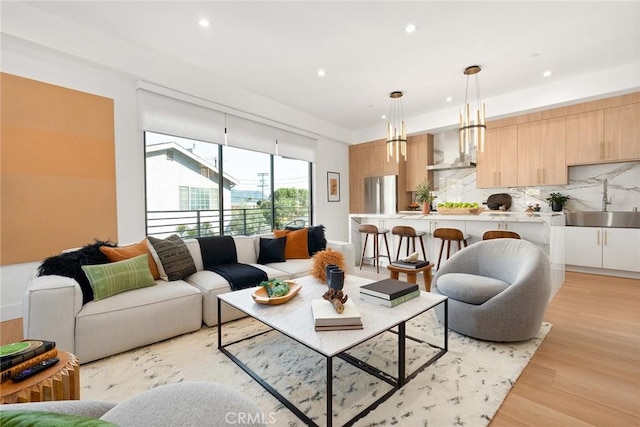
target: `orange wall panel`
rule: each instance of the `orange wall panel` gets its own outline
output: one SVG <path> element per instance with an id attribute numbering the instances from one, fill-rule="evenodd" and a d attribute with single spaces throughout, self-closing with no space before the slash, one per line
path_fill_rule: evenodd
<path id="1" fill-rule="evenodd" d="M 0 245 L 0 263 L 4 265 L 40 260 L 67 248 L 79 246 L 92 242 L 95 238 L 117 240 L 116 184 L 115 165 L 113 100 L 8 74 L 0 73 L 1 102 L 0 169 L 1 174 Z"/>

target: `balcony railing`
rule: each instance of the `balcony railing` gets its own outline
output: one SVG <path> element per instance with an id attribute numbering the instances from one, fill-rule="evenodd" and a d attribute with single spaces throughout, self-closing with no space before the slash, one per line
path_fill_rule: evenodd
<path id="1" fill-rule="evenodd" d="M 147 235 L 158 237 L 165 237 L 172 234 L 176 234 L 186 238 L 201 237 L 219 235 L 250 235 L 270 232 L 274 229 L 281 229 L 288 225 L 308 225 L 310 221 L 310 211 L 308 207 L 276 207 L 273 217 L 270 208 L 246 208 L 230 209 L 221 211 L 215 210 L 147 211 Z M 273 218 L 275 218 L 275 226 L 273 226 Z"/>

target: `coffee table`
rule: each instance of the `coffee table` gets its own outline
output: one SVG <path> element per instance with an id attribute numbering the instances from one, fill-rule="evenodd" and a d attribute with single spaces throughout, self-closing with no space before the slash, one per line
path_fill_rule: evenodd
<path id="1" fill-rule="evenodd" d="M 232 306 L 264 324 L 322 355 L 326 361 L 326 426 L 332 426 L 333 418 L 333 359 L 337 357 L 390 384 L 392 388 L 348 421 L 345 425 L 351 425 L 391 396 L 407 382 L 446 353 L 448 349 L 447 321 L 443 326 L 443 345 L 436 345 L 406 335 L 406 322 L 440 305 L 444 307 L 445 312 L 444 319 L 448 317 L 448 300 L 445 296 L 424 292 L 418 297 L 391 308 L 367 302 L 358 298 L 359 287 L 374 281 L 349 275 L 345 279 L 344 292 L 353 299 L 361 314 L 364 327 L 362 330 L 348 330 L 315 332 L 311 307 L 311 300 L 322 296 L 327 289 L 325 285 L 310 276 L 295 280 L 303 286 L 298 295 L 285 304 L 275 306 L 258 304 L 253 301 L 251 294 L 256 288 L 252 288 L 218 295 L 218 348 L 303 421 L 307 425 L 318 425 L 236 356 L 226 348 L 241 341 L 253 338 L 264 333 L 257 334 L 224 344 L 222 342 L 224 324 L 221 324 L 222 302 Z M 355 346 L 387 331 L 397 334 L 398 344 L 398 371 L 396 375 L 382 371 L 346 353 Z M 422 365 L 407 376 L 406 370 L 406 338 L 439 350 Z"/>

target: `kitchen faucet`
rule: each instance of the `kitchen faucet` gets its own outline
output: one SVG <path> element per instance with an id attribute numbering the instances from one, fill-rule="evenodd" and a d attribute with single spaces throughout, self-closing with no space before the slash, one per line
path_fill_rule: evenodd
<path id="1" fill-rule="evenodd" d="M 607 211 L 607 205 L 613 204 L 611 200 L 608 196 L 608 189 L 607 191 L 608 184 L 608 180 L 604 178 L 603 185 L 603 190 L 602 207 L 602 211 L 605 212 Z"/>

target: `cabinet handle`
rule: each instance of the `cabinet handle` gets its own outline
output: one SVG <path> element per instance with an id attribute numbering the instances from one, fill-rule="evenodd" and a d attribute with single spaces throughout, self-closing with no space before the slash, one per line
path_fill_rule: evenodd
<path id="1" fill-rule="evenodd" d="M 607 245 L 608 235 L 607 230 L 604 230 L 603 233 L 603 238 L 604 236 L 603 241 L 605 246 Z"/>
<path id="2" fill-rule="evenodd" d="M 540 168 L 537 168 L 537 177 L 536 182 L 539 183 L 540 183 Z"/>
<path id="3" fill-rule="evenodd" d="M 493 174 L 493 185 L 497 185 L 497 181 L 496 176 L 497 176 L 497 172 L 494 171 Z"/>
<path id="4" fill-rule="evenodd" d="M 597 230 L 597 244 L 599 247 L 600 243 L 600 230 Z"/>
<path id="5" fill-rule="evenodd" d="M 499 170 L 498 175 L 498 184 L 501 184 L 501 173 Z"/>
<path id="6" fill-rule="evenodd" d="M 545 183 L 546 182 L 545 177 L 545 169 L 543 168 L 541 169 L 542 173 L 542 179 L 541 183 Z"/>
<path id="7" fill-rule="evenodd" d="M 605 151 L 604 142 L 601 142 L 601 159 L 604 159 L 605 157 Z"/>

